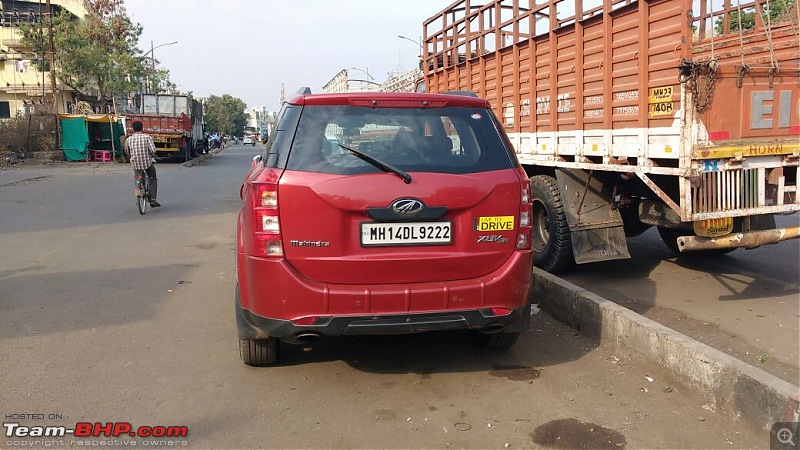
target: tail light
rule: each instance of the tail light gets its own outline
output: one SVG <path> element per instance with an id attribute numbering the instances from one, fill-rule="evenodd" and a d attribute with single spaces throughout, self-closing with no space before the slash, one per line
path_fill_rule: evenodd
<path id="1" fill-rule="evenodd" d="M 526 178 L 524 183 L 522 183 L 521 192 L 520 217 L 516 245 L 517 249 L 522 250 L 531 248 L 532 223 L 532 213 L 531 190 L 529 181 Z"/>
<path id="2" fill-rule="evenodd" d="M 278 187 L 277 176 L 271 172 L 266 175 L 261 174 L 249 183 L 252 195 L 253 217 L 254 221 L 253 226 L 256 248 L 255 255 L 269 257 L 282 257 L 283 253 L 281 232 L 279 216 Z"/>

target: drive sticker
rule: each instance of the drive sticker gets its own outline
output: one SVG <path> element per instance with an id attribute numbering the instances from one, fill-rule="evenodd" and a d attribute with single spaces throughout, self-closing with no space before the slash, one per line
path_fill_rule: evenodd
<path id="1" fill-rule="evenodd" d="M 478 217 L 475 221 L 475 229 L 478 231 L 509 231 L 514 229 L 514 216 L 491 216 L 487 217 Z"/>
<path id="2" fill-rule="evenodd" d="M 475 113 L 471 115 L 471 118 L 475 120 L 480 120 L 482 117 L 482 115 L 478 113 Z"/>

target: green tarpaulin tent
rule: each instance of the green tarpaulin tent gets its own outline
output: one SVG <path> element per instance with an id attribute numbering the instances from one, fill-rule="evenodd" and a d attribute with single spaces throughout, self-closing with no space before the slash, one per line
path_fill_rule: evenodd
<path id="1" fill-rule="evenodd" d="M 61 123 L 62 137 L 61 141 L 66 161 L 85 161 L 87 158 L 86 150 L 88 146 L 89 142 L 85 119 L 81 116 L 60 119 Z"/>
<path id="2" fill-rule="evenodd" d="M 116 116 L 110 115 L 59 115 L 62 132 L 62 147 L 67 161 L 87 161 L 87 150 L 104 150 L 111 151 L 118 158 L 121 154 L 121 148 L 120 137 L 124 135 L 124 128 Z"/>

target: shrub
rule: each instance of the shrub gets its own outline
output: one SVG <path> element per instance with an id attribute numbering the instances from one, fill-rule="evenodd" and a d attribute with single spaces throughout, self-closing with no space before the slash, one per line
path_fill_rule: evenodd
<path id="1" fill-rule="evenodd" d="M 23 115 L 0 122 L 0 151 L 10 151 L 20 155 L 30 156 L 33 152 L 57 150 L 57 120 L 54 114 L 48 112 Z"/>

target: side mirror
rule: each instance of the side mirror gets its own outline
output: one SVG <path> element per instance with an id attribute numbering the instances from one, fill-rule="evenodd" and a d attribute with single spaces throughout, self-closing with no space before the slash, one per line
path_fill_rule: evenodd
<path id="1" fill-rule="evenodd" d="M 255 156 L 254 156 L 252 160 L 251 167 L 254 168 L 259 164 L 262 162 L 263 155 L 259 154 Z"/>

